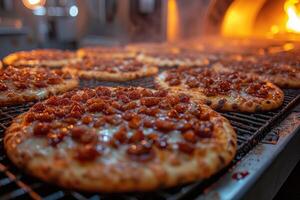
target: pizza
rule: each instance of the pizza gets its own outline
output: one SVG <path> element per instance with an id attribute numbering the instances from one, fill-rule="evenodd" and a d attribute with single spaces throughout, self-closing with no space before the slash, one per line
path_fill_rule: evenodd
<path id="1" fill-rule="evenodd" d="M 94 89 L 85 89 L 66 93 L 60 96 L 54 96 L 45 101 L 35 104 L 29 111 L 18 116 L 6 131 L 4 139 L 4 145 L 9 158 L 19 167 L 31 174 L 47 182 L 54 183 L 67 188 L 87 191 L 106 192 L 120 192 L 143 191 L 169 187 L 207 178 L 227 165 L 234 157 L 237 146 L 236 135 L 228 120 L 205 105 L 194 102 L 188 96 L 183 94 L 173 95 L 163 90 L 153 90 L 141 88 L 121 88 L 98 87 Z"/>
<path id="2" fill-rule="evenodd" d="M 158 68 L 154 66 L 148 65 L 134 59 L 111 59 L 93 58 L 89 58 L 82 61 L 82 62 L 67 66 L 63 69 L 80 77 L 90 79 L 96 79 L 106 81 L 126 81 L 131 80 L 142 77 L 150 76 L 155 74 L 158 72 Z"/>
<path id="3" fill-rule="evenodd" d="M 163 72 L 155 78 L 155 83 L 158 88 L 170 90 L 175 93 L 182 92 L 186 94 L 190 94 L 194 99 L 206 104 L 217 110 L 226 111 L 254 112 L 271 110 L 280 107 L 283 102 L 284 94 L 280 89 L 270 82 L 260 80 L 256 77 L 252 77 L 236 72 L 218 72 L 209 68 L 180 68 Z"/>
<path id="4" fill-rule="evenodd" d="M 80 60 L 76 55 L 74 52 L 55 49 L 36 49 L 38 50 L 24 51 L 16 52 L 9 55 L 4 58 L 3 61 L 6 66 L 23 67 L 41 67 L 60 68 L 65 65 L 71 63 L 75 63 L 79 61 Z"/>
<path id="5" fill-rule="evenodd" d="M 218 63 L 214 64 L 213 68 L 217 71 L 224 72 L 222 71 L 231 72 L 235 72 L 244 71 L 248 74 L 259 78 L 263 80 L 267 80 L 273 83 L 282 88 L 300 88 L 300 68 L 287 63 L 290 61 L 282 64 L 283 60 L 277 61 L 273 61 L 270 57 L 270 60 L 263 59 L 255 60 L 225 60 L 221 61 Z"/>
<path id="6" fill-rule="evenodd" d="M 163 51 L 159 50 L 157 51 L 140 53 L 137 57 L 137 59 L 143 62 L 152 64 L 161 67 L 174 67 L 183 66 L 188 67 L 201 66 L 208 65 L 209 61 L 208 57 L 204 55 L 204 54 L 197 51 L 191 50 L 185 50 L 175 49 L 177 48 Z"/>
<path id="7" fill-rule="evenodd" d="M 77 79 L 71 76 L 70 73 L 64 72 L 61 70 L 55 70 L 51 71 L 45 68 L 15 68 L 10 66 L 10 67 L 0 70 L 0 106 L 4 106 L 18 104 L 26 102 L 44 99 L 52 95 L 68 91 L 78 86 L 79 83 Z"/>
<path id="8" fill-rule="evenodd" d="M 193 66 L 198 66 L 207 65 L 209 62 L 209 57 L 205 54 L 196 50 L 187 49 L 183 49 L 181 43 L 139 43 L 135 44 L 127 45 L 125 49 L 135 52 L 137 55 L 137 59 L 142 62 L 151 64 L 160 67 L 167 67 L 184 66 L 188 67 Z"/>
<path id="9" fill-rule="evenodd" d="M 123 47 L 113 46 L 115 47 L 96 46 L 91 46 L 89 47 L 84 47 L 77 50 L 77 56 L 81 58 L 108 58 L 112 59 L 117 58 L 133 58 L 137 55 L 136 54 L 134 51 L 128 50 Z"/>

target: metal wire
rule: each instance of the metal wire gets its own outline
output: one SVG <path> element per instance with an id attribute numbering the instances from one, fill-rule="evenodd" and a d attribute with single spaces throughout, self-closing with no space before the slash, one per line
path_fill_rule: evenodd
<path id="1" fill-rule="evenodd" d="M 85 199 L 113 199 L 136 200 L 141 199 L 145 200 L 150 199 L 182 199 L 190 196 L 194 194 L 198 194 L 208 185 L 217 180 L 218 175 L 204 182 L 198 182 L 183 186 L 165 190 L 161 190 L 149 193 L 113 194 L 112 195 L 104 194 L 82 193 L 73 191 L 65 190 L 56 186 L 42 182 L 37 179 L 26 174 L 21 170 L 15 167 L 9 160 L 4 152 L 3 143 L 3 137 L 5 130 L 10 124 L 13 118 L 19 114 L 28 110 L 34 103 L 23 104 L 23 105 L 4 107 L 0 108 L 0 199 L 21 199 L 28 198 L 54 200 L 63 198 L 80 200 Z M 253 146 L 264 138 L 266 133 L 271 129 L 273 125 L 287 115 L 289 110 L 295 105 L 299 103 L 300 97 L 300 90 L 285 90 L 285 99 L 282 107 L 275 111 L 252 114 L 236 113 L 230 112 L 222 113 L 222 115 L 228 118 L 238 134 L 238 153 L 233 163 L 235 163 L 243 157 Z M 95 87 L 100 85 L 113 86 L 138 86 L 152 88 L 154 87 L 153 78 L 150 77 L 122 83 L 112 82 L 104 82 L 92 80 L 81 80 L 81 87 Z M 276 143 L 277 138 L 275 133 L 273 136 L 269 136 L 269 139 L 264 139 L 264 142 Z M 218 174 L 226 173 L 226 170 Z"/>

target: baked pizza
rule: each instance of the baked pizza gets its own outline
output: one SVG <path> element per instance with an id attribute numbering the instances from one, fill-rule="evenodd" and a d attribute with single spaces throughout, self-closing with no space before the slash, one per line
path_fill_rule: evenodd
<path id="1" fill-rule="evenodd" d="M 204 54 L 197 51 L 189 50 L 178 50 L 175 48 L 176 49 L 172 49 L 163 51 L 159 50 L 157 51 L 140 53 L 137 57 L 137 59 L 143 62 L 152 64 L 161 67 L 170 67 L 183 66 L 188 67 L 201 66 L 208 65 L 209 61 L 208 57 L 204 55 Z"/>
<path id="2" fill-rule="evenodd" d="M 194 99 L 206 104 L 217 110 L 226 111 L 254 112 L 271 110 L 280 107 L 283 102 L 284 95 L 282 91 L 272 83 L 265 81 L 236 72 L 216 72 L 215 70 L 207 68 L 180 68 L 163 72 L 156 77 L 155 82 L 158 88 L 170 90 L 174 93 L 182 92 L 186 94 L 190 94 Z"/>
<path id="3" fill-rule="evenodd" d="M 209 59 L 205 53 L 196 50 L 186 49 L 181 48 L 183 44 L 177 43 L 139 43 L 137 44 L 133 44 L 126 46 L 126 49 L 135 52 L 137 55 L 137 59 L 142 62 L 151 64 L 156 66 L 163 67 L 186 66 L 186 67 L 207 65 L 209 63 Z"/>
<path id="4" fill-rule="evenodd" d="M 9 55 L 4 58 L 3 61 L 6 66 L 23 67 L 42 67 L 59 68 L 67 64 L 74 63 L 80 61 L 80 57 L 79 59 L 74 52 L 55 49 L 36 49 L 38 50 L 16 52 Z"/>
<path id="5" fill-rule="evenodd" d="M 300 67 L 294 66 L 288 64 L 276 62 L 271 60 L 260 59 L 258 60 L 239 60 L 241 61 L 233 60 L 221 61 L 221 62 L 214 64 L 213 68 L 217 71 L 224 72 L 236 72 L 243 71 L 252 76 L 255 76 L 263 80 L 267 80 L 273 83 L 282 88 L 300 88 Z M 282 62 L 284 60 L 279 61 Z"/>
<path id="6" fill-rule="evenodd" d="M 112 59 L 117 58 L 134 58 L 136 55 L 137 54 L 133 51 L 126 49 L 123 47 L 115 47 L 96 46 L 93 46 L 89 47 L 84 47 L 77 50 L 77 56 L 81 58 L 108 58 Z"/>
<path id="7" fill-rule="evenodd" d="M 161 90 L 156 91 L 142 88 L 118 88 L 98 87 L 94 89 L 85 89 L 66 93 L 60 96 L 54 96 L 45 101 L 35 104 L 29 111 L 18 116 L 6 131 L 4 139 L 4 145 L 9 158 L 19 167 L 31 174 L 47 182 L 54 183 L 67 188 L 89 191 L 111 192 L 145 191 L 169 187 L 207 178 L 227 165 L 233 158 L 237 149 L 236 135 L 228 120 L 205 105 L 195 103 L 185 94 L 172 95 L 165 91 Z"/>
<path id="8" fill-rule="evenodd" d="M 113 59 L 91 58 L 87 58 L 81 62 L 65 67 L 64 70 L 77 75 L 83 78 L 92 79 L 96 79 L 106 81 L 126 81 L 131 80 L 142 77 L 150 76 L 155 74 L 159 71 L 157 67 L 148 65 L 134 59 Z"/>
<path id="9" fill-rule="evenodd" d="M 78 86 L 78 80 L 70 75 L 70 73 L 59 70 L 55 70 L 51 71 L 45 68 L 20 68 L 8 67 L 0 70 L 0 106 L 12 105 L 26 102 L 44 99 L 51 95 L 52 95 L 68 91 Z"/>

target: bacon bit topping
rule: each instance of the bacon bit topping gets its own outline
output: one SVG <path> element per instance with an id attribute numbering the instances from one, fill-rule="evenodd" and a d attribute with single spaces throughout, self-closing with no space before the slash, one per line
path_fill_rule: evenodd
<path id="1" fill-rule="evenodd" d="M 88 145 L 80 146 L 75 150 L 75 158 L 80 161 L 83 162 L 88 161 L 92 161 L 96 159 L 97 157 L 101 155 L 101 151 L 98 151 L 96 146 L 95 145 L 87 144 Z"/>
<path id="2" fill-rule="evenodd" d="M 99 96 L 111 96 L 111 92 L 108 88 L 102 87 L 97 87 L 96 90 L 96 94 Z"/>
<path id="3" fill-rule="evenodd" d="M 36 135 L 40 136 L 42 135 L 46 135 L 49 131 L 51 127 L 50 126 L 48 123 L 44 123 L 38 122 L 40 123 L 35 124 L 33 128 L 33 134 Z"/>
<path id="4" fill-rule="evenodd" d="M 160 98 L 154 97 L 143 97 L 145 98 L 141 98 L 141 101 L 140 99 L 142 105 L 144 105 L 148 107 L 154 106 L 158 104 L 160 100 Z"/>
<path id="5" fill-rule="evenodd" d="M 183 138 L 187 141 L 192 143 L 196 143 L 197 141 L 196 135 L 195 135 L 194 131 L 190 130 L 187 131 L 183 133 Z"/>
<path id="6" fill-rule="evenodd" d="M 0 81 L 0 91 L 4 91 L 8 90 L 8 88 L 5 83 L 1 83 Z"/>
<path id="7" fill-rule="evenodd" d="M 11 87 L 11 83 L 16 89 L 20 90 L 24 90 L 30 88 L 34 89 L 39 88 L 43 88 L 48 86 L 48 84 L 58 84 L 62 82 L 65 78 L 66 73 L 59 70 L 57 70 L 61 72 L 59 73 L 55 73 L 55 72 L 45 68 L 31 69 L 33 68 L 19 68 L 9 67 L 0 71 L 0 91 L 5 91 L 9 89 L 9 87 Z"/>
<path id="8" fill-rule="evenodd" d="M 159 119 L 155 121 L 155 126 L 156 126 L 158 130 L 165 131 L 169 131 L 174 130 L 176 126 L 175 125 L 173 122 L 166 120 L 161 120 Z"/>
<path id="9" fill-rule="evenodd" d="M 135 131 L 133 135 L 130 137 L 129 142 L 132 143 L 136 143 L 142 141 L 144 139 L 144 135 L 142 131 L 140 130 L 136 130 L 138 131 Z"/>
<path id="10" fill-rule="evenodd" d="M 87 115 L 83 117 L 82 116 L 82 121 L 84 124 L 88 124 L 92 122 L 93 120 L 92 116 L 88 115 Z"/>
<path id="11" fill-rule="evenodd" d="M 128 94 L 129 98 L 133 100 L 139 99 L 141 96 L 139 92 L 140 91 L 133 90 L 135 91 L 130 91 Z"/>
<path id="12" fill-rule="evenodd" d="M 48 142 L 50 145 L 55 146 L 59 144 L 64 139 L 65 135 L 64 133 L 55 133 L 51 132 L 47 134 Z"/>
<path id="13" fill-rule="evenodd" d="M 122 144 L 127 142 L 127 137 L 126 132 L 127 134 L 127 128 L 125 126 L 121 126 L 118 131 L 114 134 L 114 139 L 115 139 Z"/>
<path id="14" fill-rule="evenodd" d="M 108 105 L 102 101 L 97 101 L 99 102 L 96 102 L 88 106 L 88 111 L 93 112 L 100 112 L 104 110 Z"/>
<path id="15" fill-rule="evenodd" d="M 188 95 L 184 94 L 179 94 L 179 96 L 180 102 L 185 103 L 189 103 L 190 99 L 190 97 Z"/>
<path id="16" fill-rule="evenodd" d="M 148 142 L 146 140 L 142 140 L 141 142 L 137 144 L 133 144 L 128 147 L 127 152 L 127 153 L 131 159 L 141 161 L 147 161 L 151 160 L 154 156 L 154 152 L 152 150 L 152 145 Z"/>
<path id="17" fill-rule="evenodd" d="M 75 157 L 80 161 L 85 161 L 92 160 L 102 153 L 97 150 L 99 144 L 104 144 L 111 148 L 119 148 L 120 145 L 128 146 L 127 153 L 132 160 L 141 161 L 146 161 L 152 159 L 154 155 L 153 147 L 164 150 L 168 150 L 176 147 L 170 143 L 168 139 L 172 136 L 170 132 L 175 130 L 181 134 L 182 138 L 178 142 L 178 147 L 180 151 L 190 154 L 196 148 L 192 144 L 196 143 L 202 138 L 213 137 L 213 125 L 209 120 L 210 114 L 202 112 L 201 106 L 191 103 L 188 95 L 168 95 L 166 91 L 159 91 L 155 92 L 145 89 L 119 88 L 109 91 L 102 87 L 94 89 L 88 89 L 77 92 L 70 92 L 58 97 L 52 97 L 45 101 L 35 104 L 27 115 L 25 119 L 27 123 L 36 123 L 33 127 L 33 135 L 46 137 L 50 145 L 55 146 L 64 140 L 65 136 L 75 141 L 77 146 L 73 148 L 77 152 Z M 98 134 L 99 129 L 106 129 L 117 127 L 117 130 L 107 139 L 103 140 L 101 130 Z M 93 155 L 85 155 L 89 152 Z M 81 151 L 80 148 L 87 148 Z"/>
<path id="18" fill-rule="evenodd" d="M 195 150 L 195 146 L 193 144 L 185 142 L 178 142 L 177 144 L 180 151 L 187 154 L 192 154 L 194 151 Z"/>
<path id="19" fill-rule="evenodd" d="M 42 103 L 36 103 L 31 109 L 31 111 L 36 112 L 43 112 L 46 108 L 46 106 Z"/>
<path id="20" fill-rule="evenodd" d="M 266 84 L 266 83 L 255 78 L 251 78 L 244 75 L 236 72 L 232 73 L 228 72 L 217 72 L 211 69 L 205 68 L 181 68 L 174 70 L 170 70 L 165 80 L 171 87 L 178 84 L 184 80 L 186 85 L 187 85 L 191 88 L 203 87 L 203 93 L 208 96 L 225 95 L 229 94 L 233 90 L 240 92 L 244 92 L 259 98 L 263 98 L 267 97 L 270 89 Z M 177 75 L 180 74 L 180 76 Z"/>
<path id="21" fill-rule="evenodd" d="M 214 126 L 211 121 L 204 121 L 206 122 L 202 122 L 195 127 L 195 133 L 201 138 L 208 138 L 212 137 L 213 130 Z"/>

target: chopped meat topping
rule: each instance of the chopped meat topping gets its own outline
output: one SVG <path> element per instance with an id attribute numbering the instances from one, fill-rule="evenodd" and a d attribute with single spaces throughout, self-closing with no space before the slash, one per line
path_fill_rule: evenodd
<path id="1" fill-rule="evenodd" d="M 149 89 L 127 88 L 122 88 L 110 89 L 104 87 L 100 87 L 93 89 L 85 89 L 80 91 L 67 93 L 61 96 L 54 96 L 45 101 L 35 104 L 26 115 L 26 123 L 33 123 L 32 137 L 45 137 L 50 145 L 55 146 L 67 140 L 72 140 L 75 144 L 73 148 L 75 152 L 75 158 L 84 162 L 95 159 L 104 153 L 98 150 L 98 146 L 113 149 L 117 149 L 124 145 L 129 158 L 138 161 L 147 161 L 153 159 L 155 155 L 153 147 L 163 150 L 168 150 L 178 146 L 178 150 L 184 153 L 190 154 L 194 151 L 196 143 L 204 138 L 213 137 L 214 124 L 208 121 L 209 118 L 203 112 L 200 105 L 192 103 L 187 95 L 171 95 L 164 91 L 153 91 Z M 179 142 L 170 140 L 176 132 L 181 138 Z"/>
<path id="2" fill-rule="evenodd" d="M 42 68 L 37 69 L 27 68 L 20 68 L 8 67 L 8 68 L 0 70 L 0 92 L 6 91 L 9 90 L 15 90 L 36 89 L 43 88 L 47 87 L 51 85 L 61 84 L 63 80 L 69 79 L 70 74 L 68 72 L 64 72 L 60 70 L 57 70 L 54 72 L 48 69 Z M 57 71 L 60 71 L 59 74 Z"/>
<path id="3" fill-rule="evenodd" d="M 171 86 L 175 86 L 174 82 L 180 82 L 184 81 L 186 85 L 190 88 L 195 88 L 199 87 L 203 88 L 203 93 L 208 96 L 227 95 L 234 91 L 242 93 L 244 92 L 250 95 L 257 97 L 264 98 L 268 96 L 271 88 L 264 82 L 254 78 L 251 78 L 236 72 L 216 72 L 211 69 L 205 68 L 194 68 L 190 69 L 182 68 L 178 68 L 180 69 L 170 70 L 164 80 Z"/>

